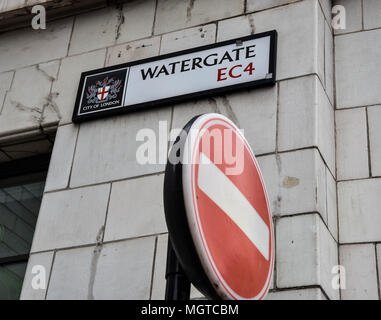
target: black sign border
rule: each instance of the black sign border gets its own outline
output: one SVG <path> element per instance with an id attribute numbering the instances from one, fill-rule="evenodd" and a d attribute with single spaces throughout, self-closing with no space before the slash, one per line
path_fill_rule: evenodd
<path id="1" fill-rule="evenodd" d="M 183 102 L 195 99 L 211 97 L 223 93 L 247 89 L 249 88 L 274 85 L 276 80 L 277 31 L 273 30 L 265 32 L 216 43 L 158 56 L 145 59 L 98 69 L 81 73 L 81 76 L 72 119 L 73 123 L 78 123 L 94 119 L 127 113 L 145 109 L 167 105 L 172 105 L 176 103 Z M 205 50 L 221 47 L 242 41 L 242 42 L 259 38 L 267 37 L 270 36 L 269 74 L 273 74 L 271 78 L 252 81 L 219 88 L 196 92 L 188 94 L 132 105 L 126 107 L 122 106 L 118 108 L 86 114 L 78 115 L 85 78 L 94 74 L 111 71 L 117 69 L 131 67 L 137 65 L 156 61 Z"/>
<path id="2" fill-rule="evenodd" d="M 124 107 L 122 103 L 119 106 L 113 107 L 109 109 L 103 109 L 95 111 L 92 111 L 87 113 L 79 114 L 84 96 L 85 93 L 84 86 L 88 77 L 92 77 L 97 76 L 102 74 L 106 74 L 114 71 L 117 72 L 122 70 L 126 71 L 126 77 L 123 79 L 124 83 L 122 95 L 122 102 L 125 98 L 126 92 L 126 79 L 128 78 L 129 70 L 124 67 L 119 69 L 115 68 L 110 71 L 104 71 L 99 73 L 95 73 L 95 72 L 90 75 L 88 75 L 84 76 L 84 78 L 82 88 L 79 88 L 83 91 L 82 92 L 79 99 L 77 111 L 77 115 L 78 117 L 82 117 L 84 115 L 107 111 L 113 109 L 119 109 Z"/>

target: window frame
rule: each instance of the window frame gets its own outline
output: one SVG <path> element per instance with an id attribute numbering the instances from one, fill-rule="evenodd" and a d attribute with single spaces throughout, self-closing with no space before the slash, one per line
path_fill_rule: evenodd
<path id="1" fill-rule="evenodd" d="M 6 185 L 6 181 L 10 178 L 21 177 L 24 175 L 26 175 L 43 172 L 47 172 L 48 170 L 51 154 L 44 154 L 40 155 L 16 160 L 11 160 L 0 164 L 0 188 Z M 0 266 L 13 263 L 28 262 L 30 254 L 30 252 L 26 254 L 13 255 L 15 256 L 0 257 Z M 5 182 L 4 184 L 3 179 Z"/>

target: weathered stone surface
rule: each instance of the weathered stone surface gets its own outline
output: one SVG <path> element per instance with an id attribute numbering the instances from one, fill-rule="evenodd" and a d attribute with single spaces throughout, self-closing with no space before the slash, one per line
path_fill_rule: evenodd
<path id="1" fill-rule="evenodd" d="M 163 233 L 167 231 L 164 215 L 163 200 L 163 191 L 164 175 L 155 175 L 153 176 L 145 177 L 113 183 L 105 231 L 105 241 L 109 241 L 137 237 L 154 234 Z"/>
<path id="2" fill-rule="evenodd" d="M 109 7 L 104 9 L 77 16 L 74 27 L 70 48 L 70 54 L 76 54 L 102 48 L 116 44 L 140 39 L 151 36 L 153 20 L 155 9 L 155 0 L 139 0 L 125 3 L 122 8 Z"/>
<path id="3" fill-rule="evenodd" d="M 327 197 L 327 223 L 329 230 L 333 236 L 336 241 L 338 241 L 338 224 L 337 201 L 337 193 L 336 182 L 334 178 L 328 169 L 326 169 Z"/>
<path id="4" fill-rule="evenodd" d="M 381 176 L 381 121 L 380 123 L 381 115 L 381 106 L 374 106 L 368 108 L 369 133 L 370 150 L 371 166 L 372 176 Z"/>
<path id="5" fill-rule="evenodd" d="M 381 244 L 378 244 L 377 246 L 376 244 L 377 256 L 378 270 L 381 270 Z M 381 276 L 380 271 L 378 274 L 378 282 L 380 285 Z M 379 288 L 379 295 L 381 298 L 381 288 Z"/>
<path id="6" fill-rule="evenodd" d="M 0 3 L 0 13 L 1 13 L 14 10 L 21 8 L 22 8 L 26 5 L 25 0 L 1 0 Z M 43 0 L 40 0 L 40 2 L 43 2 Z"/>
<path id="7" fill-rule="evenodd" d="M 339 291 L 333 289 L 331 284 L 332 274 L 331 269 L 338 264 L 338 249 L 336 243 L 329 233 L 319 216 L 315 214 L 309 214 L 293 217 L 283 218 L 279 220 L 276 227 L 277 237 L 277 244 L 276 248 L 277 252 L 277 266 L 276 270 L 277 274 L 277 287 L 284 288 L 311 285 L 320 285 L 331 299 L 339 299 Z"/>
<path id="8" fill-rule="evenodd" d="M 324 13 L 325 18 L 329 24 L 332 20 L 332 7 L 335 3 L 333 2 L 337 0 L 319 0 L 319 2 L 322 8 L 323 13 Z"/>
<path id="9" fill-rule="evenodd" d="M 107 53 L 106 62 L 106 66 L 111 66 L 123 63 L 149 58 L 155 56 L 159 54 L 160 46 L 160 37 L 154 37 L 150 38 L 127 43 L 108 48 Z"/>
<path id="10" fill-rule="evenodd" d="M 161 46 L 160 53 L 163 54 L 179 51 L 195 47 L 211 44 L 215 42 L 216 38 L 216 24 L 210 24 L 208 25 L 202 26 L 183 30 L 166 34 L 162 36 Z"/>
<path id="11" fill-rule="evenodd" d="M 43 124 L 47 125 L 58 121 L 62 124 L 70 123 L 72 118 L 73 111 L 81 74 L 83 72 L 103 67 L 105 58 L 106 50 L 102 48 L 102 50 L 80 55 L 68 57 L 62 60 L 57 80 L 53 83 L 50 107 L 45 109 Z"/>
<path id="12" fill-rule="evenodd" d="M 282 5 L 286 5 L 294 2 L 301 1 L 299 0 L 248 0 L 247 3 L 247 12 L 259 11 L 262 10 L 271 8 Z"/>
<path id="13" fill-rule="evenodd" d="M 12 87 L 6 97 L 0 119 L 0 135 L 7 135 L 39 128 L 42 121 L 45 108 L 49 103 L 50 95 L 50 91 L 52 83 L 56 77 L 59 65 L 59 61 L 53 61 L 17 70 L 13 82 Z"/>
<path id="14" fill-rule="evenodd" d="M 316 0 L 307 0 L 280 7 L 230 19 L 218 22 L 218 30 L 217 41 L 221 41 L 276 29 L 278 33 L 277 74 L 278 80 L 306 75 L 313 73 L 318 73 L 318 66 L 322 66 L 325 64 L 320 60 L 325 58 L 323 49 L 323 55 L 319 53 L 322 48 L 318 48 L 319 40 L 322 31 L 324 34 L 324 28 L 319 28 L 318 19 L 318 13 L 320 9 Z"/>
<path id="15" fill-rule="evenodd" d="M 335 105 L 334 81 L 334 38 L 330 26 L 326 21 L 325 26 L 325 46 L 324 44 L 325 52 L 325 56 L 324 60 L 325 64 L 325 88 L 330 101 L 331 105 Z"/>
<path id="16" fill-rule="evenodd" d="M 157 108 L 149 111 L 134 113 L 117 117 L 82 124 L 78 137 L 77 150 L 74 160 L 71 181 L 70 185 L 73 187 L 114 180 L 119 180 L 149 174 L 156 173 L 164 171 L 167 155 L 166 143 L 162 141 L 158 144 L 155 144 L 161 136 L 166 142 L 166 130 L 169 130 L 171 112 L 170 108 Z M 144 158 L 142 163 L 137 161 L 137 151 L 146 149 L 148 136 L 150 138 L 155 150 L 151 149 L 153 156 L 153 163 L 146 163 Z M 160 120 L 166 127 L 159 136 Z M 141 136 L 140 141 L 137 141 L 137 136 L 140 130 Z"/>
<path id="17" fill-rule="evenodd" d="M 28 266 L 26 270 L 23 286 L 20 298 L 22 300 L 45 300 L 46 291 L 49 280 L 50 273 L 52 265 L 54 253 L 52 250 L 48 252 L 40 253 L 31 255 L 28 262 Z M 37 281 L 32 279 L 36 277 L 44 279 L 44 283 L 40 283 L 41 287 L 45 284 L 46 287 L 37 289 L 33 288 L 32 281 L 36 282 Z"/>
<path id="18" fill-rule="evenodd" d="M 335 40 L 335 59 L 336 81 L 337 108 L 347 108 L 381 104 L 381 92 L 379 89 L 381 86 L 381 77 L 378 76 L 381 72 L 381 64 L 375 62 L 379 61 L 381 41 L 381 29 L 337 36 Z"/>
<path id="19" fill-rule="evenodd" d="M 45 194 L 42 201 L 32 246 L 31 252 L 35 252 L 76 246 L 95 243 L 102 237 L 110 188 L 110 185 L 100 185 L 90 187 L 50 193 Z"/>
<path id="20" fill-rule="evenodd" d="M 80 248 L 58 251 L 56 255 L 52 269 L 50 281 L 46 298 L 49 300 L 53 299 L 58 300 L 70 299 L 75 300 L 84 300 L 89 298 L 89 286 L 90 280 L 92 284 L 90 291 L 93 287 L 94 277 L 94 271 L 98 271 L 92 266 L 96 264 L 98 255 L 95 247 L 83 247 L 85 248 Z"/>
<path id="21" fill-rule="evenodd" d="M 336 34 L 342 34 L 346 33 L 359 31 L 362 30 L 362 6 L 361 1 L 355 0 L 335 0 L 335 5 L 339 5 L 344 6 L 345 10 L 346 18 L 346 24 L 345 29 L 338 29 L 334 30 L 335 35 Z"/>
<path id="22" fill-rule="evenodd" d="M 53 267 L 52 273 L 47 296 L 47 299 L 71 299 L 76 300 L 113 299 L 118 300 L 127 299 L 148 299 L 150 290 L 155 238 L 153 237 L 144 238 L 108 244 L 95 247 L 76 248 L 57 252 Z"/>
<path id="23" fill-rule="evenodd" d="M 116 43 L 122 43 L 151 36 L 153 31 L 153 24 L 155 16 L 156 0 L 136 0 L 127 2 L 123 6 L 123 15 L 119 17 L 116 32 Z"/>
<path id="24" fill-rule="evenodd" d="M 95 278 L 93 295 L 94 299 L 127 300 L 136 299 L 145 300 L 149 299 L 151 285 L 153 260 L 154 257 L 155 237 L 147 237 L 122 242 L 106 244 L 100 254 L 100 258 L 98 264 L 98 270 Z"/>
<path id="25" fill-rule="evenodd" d="M 14 76 L 14 72 L 6 72 L 0 74 L 0 114 L 1 114 L 5 98 L 5 97 L 11 86 L 13 77 Z"/>
<path id="26" fill-rule="evenodd" d="M 346 245 L 340 246 L 340 263 L 345 269 L 346 288 L 341 290 L 342 299 L 347 300 L 360 300 L 364 299 L 369 300 L 378 300 L 379 298 L 378 294 L 376 256 L 375 244 L 363 244 L 361 245 Z"/>
<path id="27" fill-rule="evenodd" d="M 325 47 L 326 36 L 325 31 L 326 22 L 323 11 L 322 10 L 318 4 L 317 11 L 317 31 L 316 37 L 317 35 L 316 58 L 316 63 L 317 73 L 323 87 L 325 88 L 325 65 L 326 61 L 325 60 L 325 56 L 326 52 Z"/>
<path id="28" fill-rule="evenodd" d="M 366 29 L 370 29 L 377 28 L 381 27 L 381 18 L 380 20 L 381 12 L 381 2 L 377 0 L 364 0 L 363 3 L 364 13 L 363 11 L 364 19 L 364 28 Z"/>
<path id="29" fill-rule="evenodd" d="M 219 97 L 176 105 L 174 109 L 172 128 L 182 129 L 189 120 L 194 116 L 207 112 L 214 112 L 223 114 L 229 118 L 241 129 L 243 129 L 245 136 L 256 155 L 275 151 L 276 137 L 277 90 L 276 85 L 274 87 L 250 90 Z"/>
<path id="30" fill-rule="evenodd" d="M 23 29 L 11 32 L 7 32 L 0 35 L 0 41 L 1 45 L 0 54 L 0 72 L 10 70 L 40 63 L 64 57 L 67 53 L 73 21 L 73 18 L 68 18 L 66 19 L 60 20 L 47 24 L 47 29 L 43 30 Z"/>
<path id="31" fill-rule="evenodd" d="M 307 212 L 319 212 L 325 222 L 327 221 L 326 204 L 326 169 L 317 149 L 307 149 L 291 152 L 281 153 L 277 155 L 273 155 L 261 156 L 257 158 L 259 163 L 269 197 L 270 207 L 274 215 L 289 215 Z"/>
<path id="32" fill-rule="evenodd" d="M 336 126 L 337 148 L 336 152 L 337 156 L 337 172 L 338 180 L 358 179 L 369 177 L 367 131 L 367 127 L 366 112 L 365 108 L 355 108 L 357 109 L 337 110 L 336 113 Z"/>
<path id="33" fill-rule="evenodd" d="M 340 232 L 340 243 L 356 243 L 377 241 L 381 241 L 381 230 L 379 226 L 381 225 L 381 178 L 371 179 L 347 181 L 338 183 L 338 208 Z"/>
<path id="34" fill-rule="evenodd" d="M 46 21 L 48 24 L 53 21 L 75 15 L 94 10 L 98 8 L 103 8 L 110 4 L 107 0 L 83 0 L 79 1 L 67 0 L 0 0 L 0 33 L 22 28 L 26 28 L 31 26 L 31 21 L 36 17 L 38 18 L 37 14 L 41 14 L 42 10 L 38 7 L 34 7 L 37 5 L 41 5 L 44 7 L 46 15 Z"/>
<path id="35" fill-rule="evenodd" d="M 229 0 L 211 0 L 207 1 L 199 0 L 159 0 L 156 15 L 155 34 L 160 34 L 197 25 L 209 23 L 209 22 L 237 15 L 243 13 L 244 7 L 244 0 L 237 0 L 233 1 Z"/>
<path id="36" fill-rule="evenodd" d="M 61 126 L 58 129 L 51 158 L 47 177 L 45 187 L 45 191 L 49 191 L 66 188 L 68 185 L 74 153 L 78 130 L 78 127 L 71 125 L 67 125 Z"/>
<path id="37" fill-rule="evenodd" d="M 151 300 L 164 300 L 165 298 L 166 282 L 165 278 L 166 266 L 167 251 L 168 239 L 168 235 L 160 235 L 157 239 L 157 245 L 155 259 L 154 271 L 152 285 L 152 291 Z"/>
<path id="38" fill-rule="evenodd" d="M 286 290 L 269 292 L 266 298 L 266 300 L 327 300 L 326 296 L 324 294 L 320 288 L 310 288 L 306 289 L 302 289 Z"/>
<path id="39" fill-rule="evenodd" d="M 335 144 L 334 121 L 334 111 L 323 89 L 319 80 L 316 76 L 311 76 L 280 82 L 279 101 L 279 106 L 278 143 L 279 151 L 283 151 L 296 149 L 313 146 L 318 147 L 329 167 L 331 172 L 335 172 Z"/>

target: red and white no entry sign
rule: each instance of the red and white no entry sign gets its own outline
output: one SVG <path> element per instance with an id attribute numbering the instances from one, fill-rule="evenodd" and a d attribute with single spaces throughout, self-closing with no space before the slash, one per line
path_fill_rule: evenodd
<path id="1" fill-rule="evenodd" d="M 263 299 L 267 294 L 271 280 L 274 262 L 274 237 L 271 213 L 264 184 L 258 164 L 248 143 L 241 132 L 232 121 L 222 115 L 212 113 L 198 116 L 188 122 L 172 147 L 168 160 L 164 183 L 164 203 L 167 226 L 169 231 L 170 243 L 188 279 L 202 292 L 207 296 L 214 299 Z"/>
<path id="2" fill-rule="evenodd" d="M 227 299 L 263 299 L 267 293 L 272 275 L 274 259 L 274 244 L 272 220 L 265 188 L 257 161 L 248 143 L 238 128 L 227 118 L 218 114 L 206 114 L 199 117 L 193 122 L 185 143 L 184 154 L 182 169 L 183 190 L 186 214 L 191 234 L 196 250 L 207 276 L 220 297 Z"/>

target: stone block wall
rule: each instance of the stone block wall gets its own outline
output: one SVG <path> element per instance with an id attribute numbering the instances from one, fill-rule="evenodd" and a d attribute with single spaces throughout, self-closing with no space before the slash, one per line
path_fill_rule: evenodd
<path id="1" fill-rule="evenodd" d="M 336 146 L 337 176 L 340 254 L 340 262 L 346 269 L 346 289 L 341 291 L 342 299 L 380 299 L 380 265 L 376 263 L 381 259 L 380 253 L 381 231 L 381 202 L 380 198 L 381 186 L 381 81 L 380 75 L 381 71 L 380 59 L 381 55 L 381 2 L 376 0 L 349 0 L 336 2 L 345 6 L 347 15 L 347 29 L 335 32 L 336 105 Z"/>
<path id="2" fill-rule="evenodd" d="M 160 133 L 159 121 L 166 121 L 169 130 L 183 127 L 192 116 L 205 112 L 217 112 L 228 116 L 243 130 L 259 161 L 269 195 L 276 235 L 276 258 L 274 275 L 268 299 L 339 299 L 351 294 L 361 279 L 357 256 L 371 257 L 363 267 L 376 269 L 376 242 L 381 240 L 376 221 L 381 211 L 377 197 L 369 204 L 367 195 L 381 188 L 376 176 L 381 150 L 376 130 L 380 133 L 377 92 L 357 81 L 361 95 L 350 89 L 353 99 L 339 93 L 351 86 L 346 74 L 352 71 L 345 61 L 359 58 L 356 48 L 350 46 L 353 37 L 358 37 L 366 45 L 377 43 L 377 30 L 334 35 L 331 25 L 331 0 L 135 0 L 118 7 L 112 6 L 48 23 L 47 30 L 20 29 L 0 35 L 0 138 L 15 139 L 21 134 L 31 136 L 57 130 L 47 181 L 22 294 L 22 299 L 163 299 L 165 288 L 164 280 L 167 234 L 164 218 L 162 195 L 164 163 L 141 165 L 136 162 L 136 151 L 141 142 L 135 140 L 138 129 L 149 128 Z M 274 87 L 255 89 L 75 125 L 71 121 L 75 98 L 81 72 L 244 36 L 274 29 L 278 31 L 277 81 Z M 43 292 L 31 289 L 31 267 L 36 264 L 44 265 L 48 273 L 48 287 Z M 348 289 L 345 293 L 332 287 L 332 267 L 347 263 Z M 363 163 L 373 159 L 372 174 L 364 175 Z M 345 162 L 353 147 L 356 154 L 354 166 Z M 364 51 L 368 64 L 378 53 L 369 49 Z M 360 227 L 364 238 L 357 240 L 352 220 Z M 352 137 L 349 122 L 354 122 L 361 132 Z M 360 65 L 357 73 L 365 76 L 368 66 Z M 357 204 L 353 206 L 349 199 L 351 193 L 356 195 Z M 196 290 L 192 289 L 192 298 L 203 298 Z M 377 280 L 376 272 L 372 277 L 366 274 L 367 281 Z M 157 148 L 158 157 L 164 153 L 166 148 Z M 378 291 L 373 282 L 367 290 Z M 0 156 L 9 156 L 0 146 Z M 361 190 L 363 197 L 357 197 L 357 190 Z M 366 101 L 356 101 L 363 95 Z"/>

